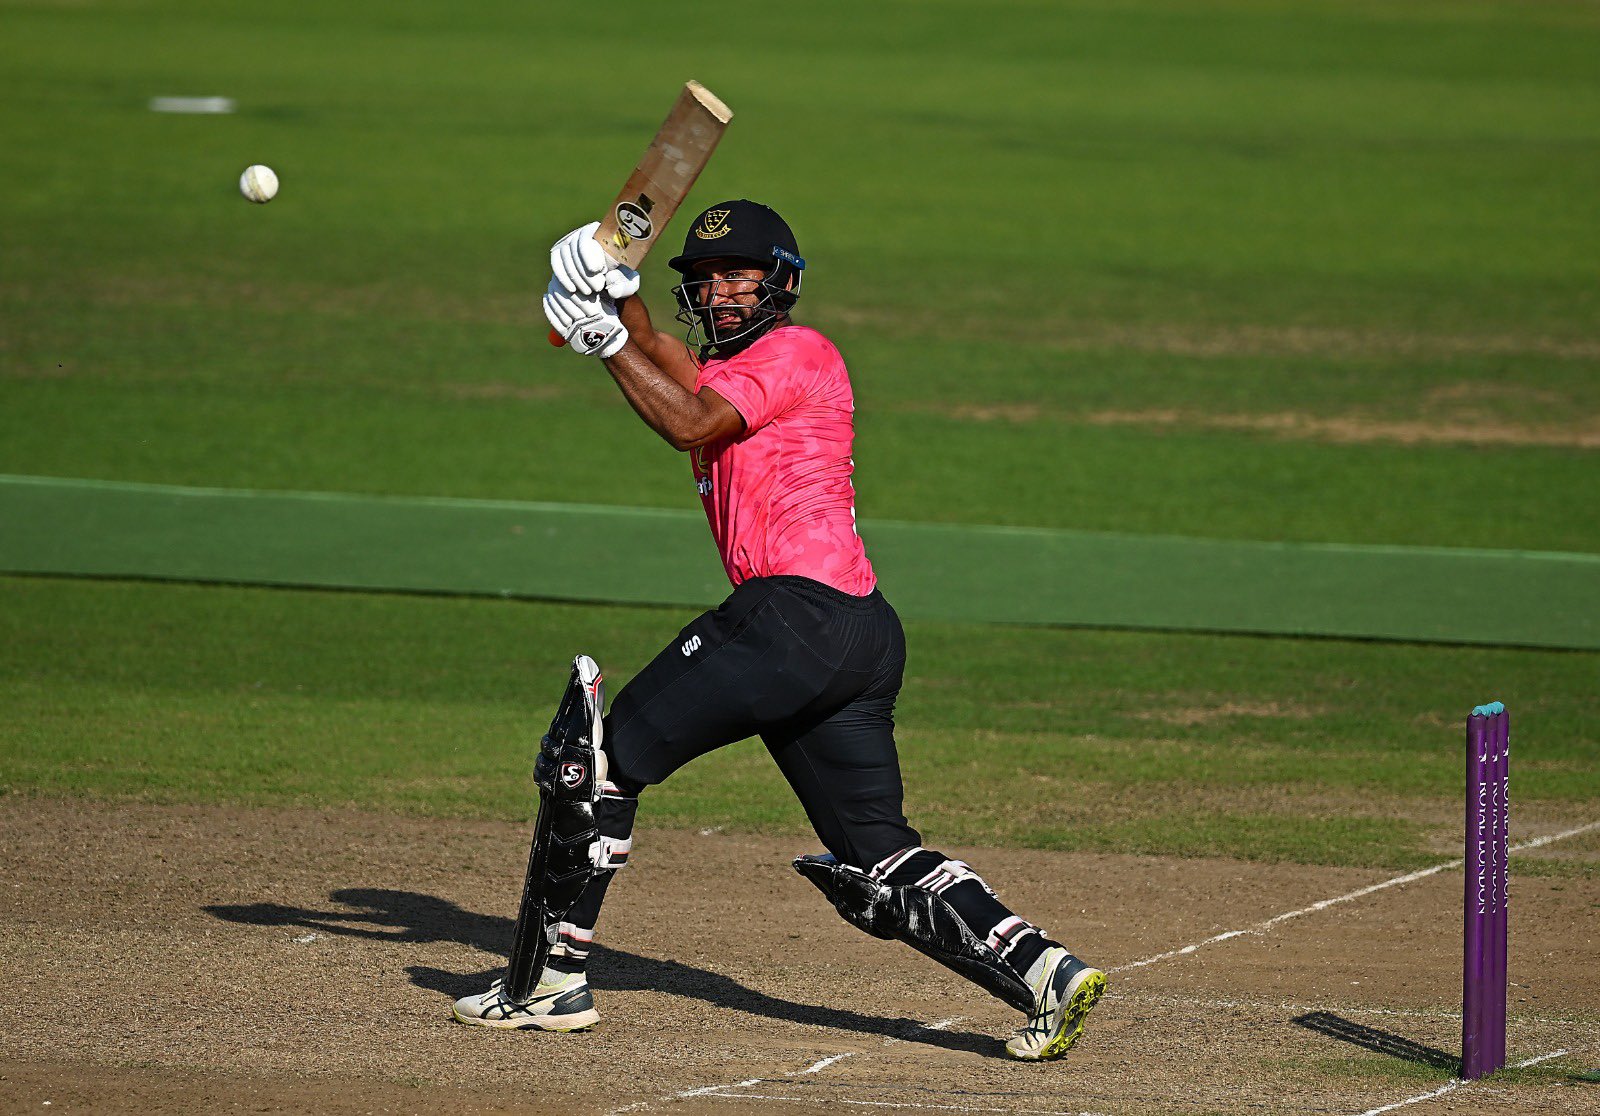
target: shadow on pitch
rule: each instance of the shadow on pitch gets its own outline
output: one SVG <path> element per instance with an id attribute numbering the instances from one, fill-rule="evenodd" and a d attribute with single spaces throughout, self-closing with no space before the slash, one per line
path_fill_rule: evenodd
<path id="1" fill-rule="evenodd" d="M 932 1031 L 916 1021 L 793 1002 L 750 988 L 727 976 L 673 960 L 653 958 L 598 945 L 592 950 L 590 984 L 601 991 L 656 991 L 698 999 L 713 1005 L 786 1022 L 826 1027 L 1000 1058 L 999 1045 L 992 1036 L 953 1030 Z M 506 956 L 514 926 L 510 918 L 473 912 L 434 896 L 390 889 L 345 888 L 329 894 L 337 909 L 316 910 L 273 903 L 207 906 L 207 912 L 224 921 L 249 925 L 303 928 L 311 932 L 408 944 L 455 943 Z M 409 966 L 407 971 L 415 985 L 452 998 L 481 991 L 502 972 L 501 968 L 462 974 L 425 966 Z"/>
<path id="2" fill-rule="evenodd" d="M 1291 1022 L 1314 1032 L 1343 1041 L 1373 1052 L 1428 1066 L 1454 1074 L 1462 1068 L 1460 1058 L 1450 1053 L 1416 1043 L 1398 1035 L 1359 1024 L 1328 1012 L 1318 1011 L 1292 1018 Z"/>

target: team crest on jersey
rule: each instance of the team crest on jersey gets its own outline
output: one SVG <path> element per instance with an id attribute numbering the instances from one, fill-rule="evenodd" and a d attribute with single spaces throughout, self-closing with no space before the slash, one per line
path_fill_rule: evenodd
<path id="1" fill-rule="evenodd" d="M 731 227 L 726 224 L 731 212 L 727 209 L 714 209 L 708 211 L 704 214 L 701 222 L 694 230 L 697 237 L 704 240 L 712 240 L 720 238 L 732 231 Z"/>
<path id="2" fill-rule="evenodd" d="M 713 484 L 706 452 L 706 447 L 702 446 L 694 449 L 691 453 L 691 460 L 693 472 L 695 476 L 698 494 L 703 497 L 711 496 L 713 489 Z"/>

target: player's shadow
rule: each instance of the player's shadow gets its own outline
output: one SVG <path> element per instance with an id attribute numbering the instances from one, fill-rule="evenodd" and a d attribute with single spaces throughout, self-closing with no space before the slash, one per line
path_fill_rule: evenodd
<path id="1" fill-rule="evenodd" d="M 663 992 L 698 999 L 717 1006 L 787 1022 L 831 1028 L 997 1057 L 999 1045 L 993 1037 L 965 1031 L 932 1030 L 917 1021 L 794 1002 L 752 989 L 727 976 L 673 960 L 655 958 L 597 945 L 592 952 L 590 981 L 597 990 Z M 240 924 L 302 928 L 310 932 L 414 944 L 450 942 L 505 956 L 515 924 L 509 918 L 472 912 L 439 897 L 413 892 L 370 888 L 345 888 L 329 894 L 340 909 L 316 910 L 273 903 L 207 906 L 206 911 L 219 919 Z M 483 990 L 502 970 L 457 973 L 416 964 L 407 970 L 415 985 L 454 998 Z"/>
<path id="2" fill-rule="evenodd" d="M 1331 1013 L 1318 1011 L 1295 1017 L 1291 1022 L 1314 1032 L 1355 1045 L 1367 1050 L 1454 1073 L 1460 1071 L 1461 1063 L 1459 1057 L 1438 1049 L 1422 1045 L 1398 1035 L 1356 1023 Z"/>

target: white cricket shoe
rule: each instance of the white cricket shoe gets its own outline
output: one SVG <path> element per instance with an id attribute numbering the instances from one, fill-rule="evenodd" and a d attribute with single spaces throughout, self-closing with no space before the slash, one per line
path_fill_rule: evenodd
<path id="1" fill-rule="evenodd" d="M 1006 1052 L 1018 1060 L 1043 1061 L 1059 1058 L 1071 1047 L 1083 1031 L 1085 1019 L 1106 990 L 1106 978 L 1103 972 L 1088 965 L 1061 947 L 1052 947 L 1043 957 L 1042 973 L 1035 988 L 1035 1005 L 1027 1024 L 1006 1043 Z"/>
<path id="2" fill-rule="evenodd" d="M 517 1005 L 504 997 L 502 980 L 497 980 L 483 993 L 458 999 L 453 1006 L 454 1019 L 463 1024 L 511 1029 L 567 1032 L 584 1030 L 597 1024 L 600 1018 L 584 973 L 562 973 L 546 968 L 532 998 L 526 1005 Z"/>

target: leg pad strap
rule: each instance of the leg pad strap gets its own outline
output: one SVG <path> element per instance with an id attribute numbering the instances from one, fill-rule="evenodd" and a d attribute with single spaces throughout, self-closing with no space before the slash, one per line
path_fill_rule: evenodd
<path id="1" fill-rule="evenodd" d="M 877 938 L 902 941 L 1020 1010 L 1028 1013 L 1033 1009 L 1034 993 L 1001 956 L 972 932 L 942 896 L 918 884 L 887 884 L 828 855 L 796 858 L 793 868 L 817 887 L 846 921 Z"/>

